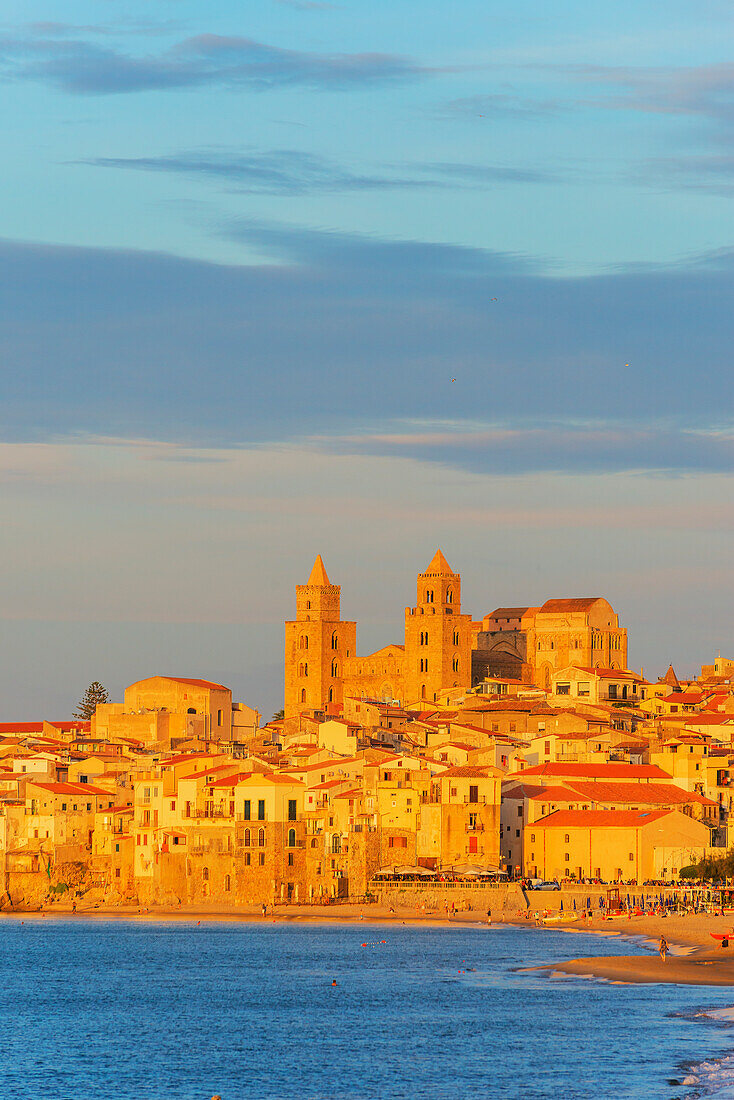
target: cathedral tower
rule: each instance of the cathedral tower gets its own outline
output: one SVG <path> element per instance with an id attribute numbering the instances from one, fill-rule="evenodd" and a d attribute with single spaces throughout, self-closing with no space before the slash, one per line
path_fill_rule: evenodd
<path id="1" fill-rule="evenodd" d="M 340 621 L 340 586 L 331 584 L 320 555 L 316 560 L 306 585 L 296 585 L 296 620 L 285 622 L 284 710 L 286 718 L 292 717 L 305 710 L 321 709 L 329 703 L 342 703 L 343 660 L 354 655 L 356 640 L 356 623 Z"/>
<path id="2" fill-rule="evenodd" d="M 471 615 L 461 615 L 461 577 L 453 572 L 441 551 L 437 551 L 425 573 L 418 574 L 416 606 L 405 610 L 405 703 L 409 704 L 422 699 L 433 703 L 441 690 L 454 686 L 471 686 L 471 656 L 472 642 Z"/>

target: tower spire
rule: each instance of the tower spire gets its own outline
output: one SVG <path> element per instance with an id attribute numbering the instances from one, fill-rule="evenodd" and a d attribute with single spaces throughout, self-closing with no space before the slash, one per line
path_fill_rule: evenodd
<path id="1" fill-rule="evenodd" d="M 441 550 L 438 548 L 428 567 L 425 571 L 426 574 L 453 575 L 453 572 Z"/>
<path id="2" fill-rule="evenodd" d="M 330 586 L 331 584 L 320 553 L 316 559 L 307 583 L 310 586 Z"/>

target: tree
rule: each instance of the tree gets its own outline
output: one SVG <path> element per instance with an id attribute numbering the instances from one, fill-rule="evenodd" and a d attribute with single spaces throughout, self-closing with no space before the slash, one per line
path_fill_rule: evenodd
<path id="1" fill-rule="evenodd" d="M 94 681 L 86 690 L 73 716 L 83 720 L 89 720 L 94 713 L 98 705 L 110 702 L 110 697 L 108 692 L 100 682 Z"/>
<path id="2" fill-rule="evenodd" d="M 284 719 L 284 711 L 285 710 L 281 709 L 272 715 L 271 721 L 278 721 Z"/>

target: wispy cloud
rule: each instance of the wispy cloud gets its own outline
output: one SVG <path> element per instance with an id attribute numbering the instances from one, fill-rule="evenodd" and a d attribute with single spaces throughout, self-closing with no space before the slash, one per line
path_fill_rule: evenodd
<path id="1" fill-rule="evenodd" d="M 301 150 L 277 149 L 240 153 L 206 150 L 151 157 L 124 158 L 100 157 L 82 162 L 96 167 L 136 170 L 210 178 L 222 181 L 245 193 L 299 195 L 317 192 L 375 190 L 409 188 L 446 188 L 481 189 L 501 184 L 554 182 L 559 177 L 548 171 L 515 166 L 450 163 L 433 163 L 391 167 L 380 172 L 359 171 L 324 157 Z"/>
<path id="2" fill-rule="evenodd" d="M 734 62 L 701 66 L 645 68 L 636 67 L 572 66 L 565 71 L 574 79 L 622 93 L 596 101 L 597 105 L 641 112 L 706 117 L 730 126 L 734 120 Z"/>
<path id="3" fill-rule="evenodd" d="M 202 34 L 183 40 L 160 53 L 138 56 L 80 38 L 72 39 L 50 35 L 0 39 L 0 69 L 7 78 L 37 81 L 51 85 L 69 93 L 95 95 L 220 85 L 258 90 L 295 85 L 331 90 L 418 80 L 433 71 L 408 58 L 380 53 L 326 54 L 285 49 L 242 37 Z"/>
<path id="4" fill-rule="evenodd" d="M 221 266 L 168 255 L 0 242 L 0 321 L 4 328 L 4 369 L 0 378 L 0 432 L 5 439 L 45 439 L 49 433 L 153 436 L 189 447 L 292 444 L 309 432 L 313 447 L 406 458 L 474 471 L 651 469 L 664 471 L 731 470 L 734 394 L 726 384 L 732 340 L 734 268 L 730 249 L 675 265 L 626 269 L 572 279 L 529 257 L 421 241 L 397 241 L 239 219 L 217 228 L 261 259 Z M 99 374 L 101 348 L 107 369 Z"/>
<path id="5" fill-rule="evenodd" d="M 583 425 L 561 421 L 543 426 L 498 424 L 469 428 L 462 422 L 437 426 L 432 430 L 407 422 L 391 431 L 364 432 L 347 436 L 321 436 L 308 441 L 315 447 L 340 453 L 403 456 L 487 474 L 515 475 L 541 471 L 583 474 L 639 471 L 677 474 L 691 472 L 734 473 L 734 426 L 724 430 L 689 430 L 652 424 L 642 427 L 633 423 L 605 423 L 601 420 Z"/>

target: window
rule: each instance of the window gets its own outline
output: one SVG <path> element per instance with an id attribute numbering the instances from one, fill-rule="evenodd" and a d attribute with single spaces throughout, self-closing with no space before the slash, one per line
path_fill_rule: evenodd
<path id="1" fill-rule="evenodd" d="M 550 755 L 551 751 L 551 742 L 547 740 L 544 743 L 544 754 L 546 755 Z"/>
<path id="2" fill-rule="evenodd" d="M 224 891 L 231 891 L 231 878 L 229 874 L 226 874 L 224 880 Z"/>
<path id="3" fill-rule="evenodd" d="M 300 702 L 305 704 L 306 700 L 306 691 L 304 687 L 302 690 L 301 688 L 300 698 Z"/>
<path id="4" fill-rule="evenodd" d="M 307 650 L 309 646 L 309 640 L 307 635 L 301 635 L 299 642 L 299 648 Z"/>
<path id="5" fill-rule="evenodd" d="M 288 854 L 288 866 L 293 866 L 294 864 L 294 855 L 291 851 Z"/>
<path id="6" fill-rule="evenodd" d="M 295 847 L 296 841 L 296 834 L 295 829 L 289 829 L 288 834 L 288 838 L 287 843 L 289 848 Z"/>
<path id="7" fill-rule="evenodd" d="M 476 835 L 471 835 L 469 838 L 469 846 L 468 850 L 470 854 L 476 854 L 478 851 L 478 839 Z"/>
<path id="8" fill-rule="evenodd" d="M 453 642 L 454 646 L 458 646 L 459 644 L 459 633 L 456 629 L 453 634 Z"/>
<path id="9" fill-rule="evenodd" d="M 249 852 L 248 851 L 245 855 L 245 866 L 250 866 L 251 864 L 251 856 Z"/>
<path id="10" fill-rule="evenodd" d="M 209 881 L 209 869 L 205 866 L 202 871 L 202 876 L 204 881 Z"/>
<path id="11" fill-rule="evenodd" d="M 265 855 L 260 853 L 259 858 L 259 866 L 264 866 L 265 864 Z"/>
<path id="12" fill-rule="evenodd" d="M 219 709 L 217 712 L 217 724 L 220 728 L 223 724 L 223 710 Z"/>
<path id="13" fill-rule="evenodd" d="M 334 701 L 333 696 L 333 688 L 329 688 L 328 697 L 328 702 L 331 703 Z"/>
<path id="14" fill-rule="evenodd" d="M 115 871 L 115 876 L 116 878 L 120 878 L 121 876 L 121 872 L 120 868 L 116 868 Z"/>
<path id="15" fill-rule="evenodd" d="M 590 694 L 590 686 L 589 682 L 579 682 L 577 686 L 577 692 L 579 697 L 588 697 Z"/>
<path id="16" fill-rule="evenodd" d="M 523 815 L 523 807 L 521 803 L 517 808 L 517 816 L 521 818 Z"/>
<path id="17" fill-rule="evenodd" d="M 251 833 L 249 828 L 244 830 L 243 845 L 245 847 L 250 847 L 251 843 Z"/>
<path id="18" fill-rule="evenodd" d="M 515 722 L 511 722 L 509 726 L 510 733 L 511 732 L 515 732 L 516 730 L 516 724 Z"/>
<path id="19" fill-rule="evenodd" d="M 391 836 L 388 840 L 388 848 L 407 848 L 407 838 L 398 836 Z"/>
<path id="20" fill-rule="evenodd" d="M 565 834 L 564 839 L 564 841 L 567 845 L 570 841 L 570 836 L 569 834 Z"/>
<path id="21" fill-rule="evenodd" d="M 609 684 L 608 691 L 608 695 L 609 699 L 617 700 L 618 684 Z"/>
<path id="22" fill-rule="evenodd" d="M 265 820 L 265 800 L 258 800 L 258 820 Z"/>
<path id="23" fill-rule="evenodd" d="M 446 595 L 446 601 L 449 605 L 453 603 L 453 593 L 452 589 L 448 588 Z"/>
<path id="24" fill-rule="evenodd" d="M 452 669 L 455 673 L 459 671 L 459 659 L 458 655 L 455 655 L 452 662 Z"/>
<path id="25" fill-rule="evenodd" d="M 570 683 L 557 683 L 556 694 L 565 696 L 570 695 Z"/>
<path id="26" fill-rule="evenodd" d="M 535 842 L 535 835 L 533 832 L 530 837 L 531 842 Z M 531 859 L 535 858 L 532 855 L 531 854 Z"/>
<path id="27" fill-rule="evenodd" d="M 288 821 L 296 821 L 297 817 L 297 800 L 293 799 L 288 801 Z"/>
<path id="28" fill-rule="evenodd" d="M 470 785 L 469 790 L 469 803 L 478 803 L 479 799 L 478 790 L 478 785 Z"/>
<path id="29" fill-rule="evenodd" d="M 630 852 L 629 855 L 629 860 L 630 862 L 634 862 L 634 853 Z"/>
<path id="30" fill-rule="evenodd" d="M 334 651 L 338 650 L 338 636 L 336 632 L 333 632 L 331 639 L 331 647 Z"/>
<path id="31" fill-rule="evenodd" d="M 564 859 L 566 863 L 569 863 L 570 861 L 570 855 L 569 853 L 565 853 Z"/>
<path id="32" fill-rule="evenodd" d="M 251 820 L 251 800 L 244 800 L 244 820 Z"/>
<path id="33" fill-rule="evenodd" d="M 335 678 L 339 676 L 338 668 L 338 664 L 336 660 L 333 660 L 331 666 L 331 676 Z"/>
<path id="34" fill-rule="evenodd" d="M 261 828 L 258 833 L 258 846 L 261 847 L 265 846 L 265 830 Z"/>
<path id="35" fill-rule="evenodd" d="M 498 732 L 499 730 L 499 724 L 497 723 L 493 723 L 491 729 L 492 727 L 492 732 Z"/>

